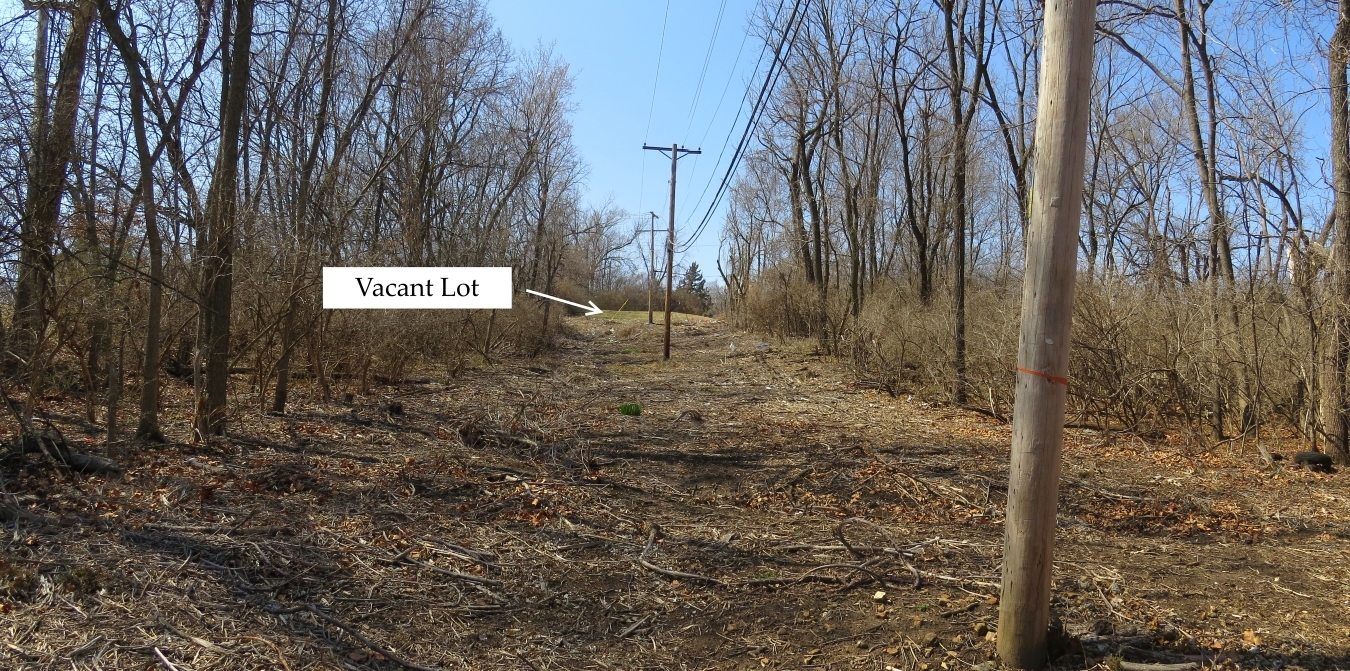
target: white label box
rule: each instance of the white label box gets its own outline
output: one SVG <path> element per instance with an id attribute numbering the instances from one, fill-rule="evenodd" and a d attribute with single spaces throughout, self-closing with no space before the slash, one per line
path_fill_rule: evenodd
<path id="1" fill-rule="evenodd" d="M 512 305 L 512 267 L 324 267 L 322 285 L 324 309 L 510 309 Z"/>

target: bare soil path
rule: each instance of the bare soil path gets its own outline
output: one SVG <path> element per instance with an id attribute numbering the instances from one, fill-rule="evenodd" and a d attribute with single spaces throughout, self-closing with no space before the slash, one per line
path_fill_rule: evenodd
<path id="1" fill-rule="evenodd" d="M 4 466 L 0 555 L 0 668 L 7 669 L 722 669 L 897 669 L 927 671 L 992 668 L 1009 430 L 994 418 L 856 385 L 841 361 L 816 355 L 808 343 L 766 341 L 698 317 L 676 322 L 673 362 L 659 362 L 660 330 L 635 312 L 569 321 L 571 331 L 549 358 L 504 361 L 454 377 L 427 370 L 428 382 L 379 387 L 349 405 L 319 402 L 303 387 L 289 416 L 236 416 L 236 437 L 211 445 L 120 445 L 105 453 L 127 466 L 123 480 L 69 475 L 37 462 Z M 1350 475 L 1261 468 L 1249 443 L 1208 450 L 1075 430 L 1066 449 L 1057 553 L 1055 614 L 1066 632 L 1055 648 L 1057 668 L 1110 668 L 1118 662 L 1196 662 L 1208 667 L 1350 669 Z M 82 444 L 79 422 L 56 422 L 70 443 Z M 640 404 L 638 416 L 620 415 L 619 405 Z M 78 416 L 57 402 L 54 417 Z"/>

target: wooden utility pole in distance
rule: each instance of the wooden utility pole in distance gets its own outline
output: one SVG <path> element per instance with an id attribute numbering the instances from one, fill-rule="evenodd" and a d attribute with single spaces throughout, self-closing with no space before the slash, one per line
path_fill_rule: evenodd
<path id="1" fill-rule="evenodd" d="M 644 145 L 643 149 L 663 152 L 670 151 L 671 165 L 670 192 L 667 249 L 664 340 L 663 359 L 668 361 L 670 354 L 672 304 L 671 299 L 673 288 L 673 259 L 675 247 L 675 234 L 674 230 L 676 185 L 677 167 L 678 159 L 681 154 L 701 154 L 701 150 L 680 149 L 676 143 L 669 148 Z"/>
<path id="2" fill-rule="evenodd" d="M 648 295 L 648 312 L 649 324 L 654 324 L 653 313 L 653 296 L 655 281 L 655 260 L 654 253 L 655 220 L 659 217 L 653 212 L 648 212 L 651 216 L 651 220 L 649 228 L 650 240 L 649 272 Z"/>
<path id="3" fill-rule="evenodd" d="M 997 647 L 1004 664 L 1017 669 L 1039 669 L 1046 663 L 1057 496 L 1060 473 L 1079 224 L 1091 87 L 1096 0 L 1048 0 L 1045 5 L 1041 76 L 1035 144 L 1036 154 L 1032 212 L 1028 233 L 1006 518 L 1001 600 Z"/>

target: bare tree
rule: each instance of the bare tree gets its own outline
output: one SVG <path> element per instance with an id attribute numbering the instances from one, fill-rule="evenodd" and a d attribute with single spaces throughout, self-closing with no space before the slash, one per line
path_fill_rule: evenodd
<path id="1" fill-rule="evenodd" d="M 948 65 L 951 122 L 953 130 L 952 160 L 954 216 L 955 226 L 953 233 L 953 320 L 954 324 L 953 355 L 954 378 L 952 395 L 954 403 L 965 404 L 967 397 L 966 309 L 967 235 L 969 231 L 967 181 L 969 166 L 969 135 L 978 107 L 979 93 L 988 61 L 985 44 L 988 19 L 988 3 L 984 0 L 976 0 L 973 28 L 967 28 L 968 15 L 971 9 L 971 0 L 937 0 L 944 18 L 944 33 Z M 974 60 L 974 72 L 970 74 L 967 53 L 967 43 Z M 967 87 L 971 91 L 967 100 Z"/>
<path id="2" fill-rule="evenodd" d="M 1350 98 L 1347 94 L 1347 65 L 1350 61 L 1350 6 L 1343 2 L 1338 7 L 1336 28 L 1328 45 L 1328 64 L 1330 76 L 1333 180 L 1336 230 L 1332 268 L 1332 334 L 1324 387 L 1323 414 L 1328 450 L 1339 464 L 1350 464 L 1350 412 L 1347 408 L 1347 368 L 1350 364 Z"/>
<path id="3" fill-rule="evenodd" d="M 15 323 L 10 330 L 10 351 L 33 376 L 29 381 L 34 391 L 40 388 L 44 368 L 38 364 L 38 349 L 47 327 L 55 269 L 53 251 L 70 157 L 75 145 L 75 132 L 89 36 L 94 14 L 94 7 L 85 1 L 71 5 L 69 28 L 59 60 L 52 103 L 48 104 L 48 75 L 46 66 L 50 9 L 38 8 L 38 32 L 34 62 L 35 88 L 32 135 L 27 172 L 27 189 L 20 232 L 19 276 L 15 291 Z"/>
<path id="4" fill-rule="evenodd" d="M 203 272 L 202 277 L 200 331 L 197 364 L 204 374 L 203 389 L 198 395 L 195 429 L 201 438 L 222 434 L 225 428 L 230 360 L 230 347 L 237 199 L 242 123 L 250 81 L 251 45 L 253 26 L 254 0 L 226 0 L 222 7 L 220 56 L 222 87 L 220 111 L 220 141 L 204 214 L 203 228 L 198 233 Z"/>

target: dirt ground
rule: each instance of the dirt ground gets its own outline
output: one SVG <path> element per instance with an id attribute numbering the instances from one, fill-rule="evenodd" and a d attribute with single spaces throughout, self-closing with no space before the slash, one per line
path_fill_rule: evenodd
<path id="1" fill-rule="evenodd" d="M 660 330 L 636 312 L 570 320 L 570 333 L 549 358 L 498 362 L 453 378 L 437 372 L 343 402 L 324 403 L 303 386 L 285 418 L 240 411 L 230 438 L 210 445 L 113 444 L 79 421 L 78 402 L 51 399 L 51 418 L 75 449 L 119 460 L 123 478 L 64 474 L 33 454 L 0 467 L 0 669 L 520 669 L 890 669 L 944 671 L 993 669 L 1009 428 L 991 417 L 857 384 L 842 362 L 815 354 L 808 343 L 765 341 L 709 319 L 676 321 L 672 363 L 659 362 Z M 1120 662 L 1193 662 L 1221 668 L 1350 669 L 1350 475 L 1261 466 L 1251 440 L 1203 450 L 1180 439 L 1149 443 L 1134 437 L 1072 430 L 1066 447 L 1055 568 L 1055 667 L 1117 669 Z M 176 381 L 169 392 L 169 435 L 187 435 L 188 388 Z M 1289 455 L 1298 448 L 1275 441 L 1269 449 Z M 620 414 L 623 404 L 639 404 L 641 415 Z"/>

